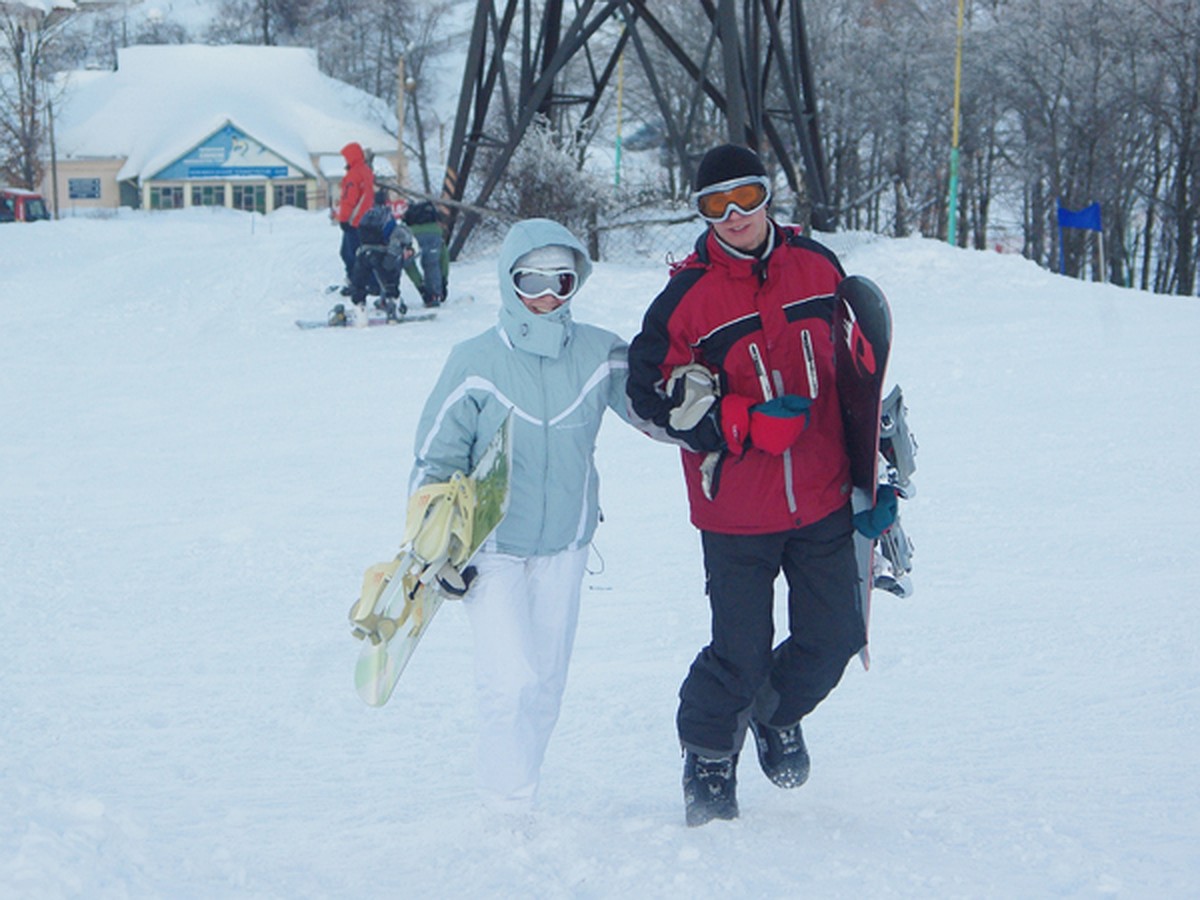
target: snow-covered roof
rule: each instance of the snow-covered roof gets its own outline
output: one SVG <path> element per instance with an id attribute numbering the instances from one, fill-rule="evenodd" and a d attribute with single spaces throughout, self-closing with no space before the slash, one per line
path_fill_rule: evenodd
<path id="1" fill-rule="evenodd" d="M 298 169 L 311 173 L 313 154 L 335 154 L 351 140 L 380 153 L 395 149 L 395 117 L 387 102 L 319 72 L 315 52 L 309 49 L 253 46 L 143 45 L 119 49 L 116 72 L 74 71 L 67 76 L 66 95 L 55 121 L 58 158 L 125 158 L 119 179 L 152 177 L 228 122 Z"/>
<path id="2" fill-rule="evenodd" d="M 72 0 L 3 0 L 0 4 L 0 9 L 18 15 L 27 10 L 32 14 L 48 15 L 55 10 L 72 10 L 77 8 L 77 4 Z"/>

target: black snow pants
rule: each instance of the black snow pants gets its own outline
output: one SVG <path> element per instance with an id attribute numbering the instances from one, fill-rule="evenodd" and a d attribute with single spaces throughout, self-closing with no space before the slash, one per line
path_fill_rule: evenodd
<path id="1" fill-rule="evenodd" d="M 815 708 L 839 682 L 848 660 L 864 646 L 866 638 L 860 603 L 850 510 L 848 506 L 811 525 L 785 532 L 757 535 L 741 535 L 701 532 L 707 587 L 712 615 L 712 639 L 694 661 L 681 688 L 677 724 L 681 745 L 704 756 L 719 757 L 740 751 L 749 717 L 776 727 L 791 726 Z M 781 570 L 787 582 L 788 637 L 774 648 L 774 583 Z"/>

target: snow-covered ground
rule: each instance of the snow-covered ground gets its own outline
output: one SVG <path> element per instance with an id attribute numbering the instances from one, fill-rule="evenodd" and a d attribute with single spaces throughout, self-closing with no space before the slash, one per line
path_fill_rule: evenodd
<path id="1" fill-rule="evenodd" d="M 1194 897 L 1200 889 L 1200 615 L 1195 580 L 1200 392 L 1200 302 L 1060 279 L 1015 256 L 956 250 L 931 241 L 830 237 L 850 271 L 872 276 L 890 294 L 897 328 L 891 378 L 903 384 L 919 446 L 918 494 L 903 510 L 917 549 L 914 598 L 876 597 L 870 673 L 852 663 L 840 687 L 806 723 L 814 774 L 800 791 L 778 791 L 744 758 L 739 821 L 684 828 L 674 718 L 676 686 L 708 633 L 697 536 L 688 523 L 676 453 L 611 419 L 598 446 L 604 508 L 564 710 L 546 761 L 540 811 L 517 832 L 478 819 L 471 788 L 473 718 L 468 627 L 461 608 L 447 603 L 388 707 L 367 709 L 350 683 L 357 648 L 345 621 L 364 567 L 393 554 L 400 536 L 413 426 L 449 346 L 495 321 L 494 260 L 462 261 L 451 276 L 454 301 L 431 323 L 361 330 L 298 331 L 292 320 L 323 315 L 339 271 L 336 230 L 320 214 L 187 211 L 0 228 L 0 896 L 17 898 L 636 897 Z M 600 265 L 575 314 L 630 336 L 666 272 L 647 261 Z"/>

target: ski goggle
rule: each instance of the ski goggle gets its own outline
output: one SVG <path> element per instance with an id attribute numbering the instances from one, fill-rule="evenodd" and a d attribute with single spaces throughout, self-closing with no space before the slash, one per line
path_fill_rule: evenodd
<path id="1" fill-rule="evenodd" d="M 754 214 L 770 200 L 770 189 L 768 180 L 762 176 L 749 176 L 718 183 L 693 194 L 693 199 L 701 216 L 709 223 L 719 223 L 725 221 L 734 210 L 744 215 Z"/>
<path id="2" fill-rule="evenodd" d="M 549 294 L 561 300 L 567 300 L 576 292 L 579 283 L 577 273 L 572 269 L 550 270 L 531 268 L 518 268 L 512 272 L 513 285 L 519 294 L 531 298 Z"/>

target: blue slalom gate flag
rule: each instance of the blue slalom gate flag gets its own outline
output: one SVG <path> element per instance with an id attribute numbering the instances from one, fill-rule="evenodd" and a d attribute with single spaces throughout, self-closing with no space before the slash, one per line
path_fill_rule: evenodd
<path id="1" fill-rule="evenodd" d="M 1070 210 L 1063 206 L 1060 199 L 1057 205 L 1057 223 L 1060 228 L 1076 228 L 1099 232 L 1103 231 L 1101 220 L 1101 208 L 1098 202 L 1078 211 Z"/>

